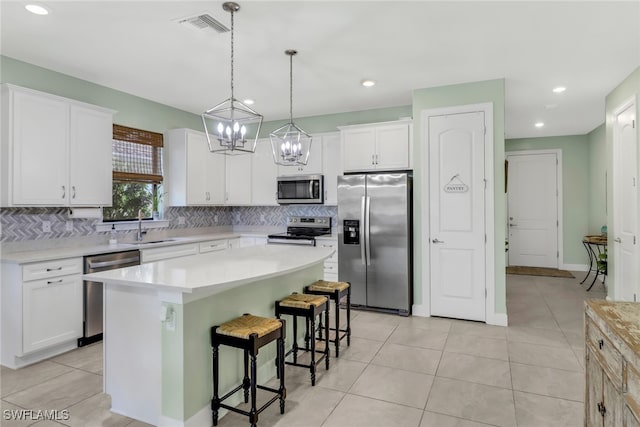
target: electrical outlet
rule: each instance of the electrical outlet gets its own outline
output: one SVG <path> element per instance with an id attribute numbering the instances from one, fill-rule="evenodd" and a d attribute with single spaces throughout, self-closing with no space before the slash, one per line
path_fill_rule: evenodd
<path id="1" fill-rule="evenodd" d="M 73 221 L 69 220 L 70 221 L 66 221 L 65 228 L 66 231 L 68 232 L 72 232 L 74 230 Z"/>
<path id="2" fill-rule="evenodd" d="M 178 225 L 185 225 L 186 222 L 185 217 L 181 216 L 179 216 L 178 219 Z"/>
<path id="3" fill-rule="evenodd" d="M 48 233 L 51 232 L 51 222 L 49 221 L 43 221 L 42 224 L 42 230 L 44 233 Z"/>

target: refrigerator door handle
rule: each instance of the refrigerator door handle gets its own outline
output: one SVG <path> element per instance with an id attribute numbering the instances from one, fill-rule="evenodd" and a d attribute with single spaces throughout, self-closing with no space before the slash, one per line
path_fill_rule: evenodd
<path id="1" fill-rule="evenodd" d="M 361 259 L 362 265 L 366 265 L 365 241 L 363 234 L 365 226 L 365 211 L 366 201 L 365 196 L 361 196 L 361 201 L 360 224 L 359 230 L 360 238 Z"/>
<path id="2" fill-rule="evenodd" d="M 366 265 L 371 265 L 371 260 L 370 229 L 370 196 L 366 196 L 365 213 L 365 218 L 366 222 L 365 227 L 365 233 L 366 255 Z"/>

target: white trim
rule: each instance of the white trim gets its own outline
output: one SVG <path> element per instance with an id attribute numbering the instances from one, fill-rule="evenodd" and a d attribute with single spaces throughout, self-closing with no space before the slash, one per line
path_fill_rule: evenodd
<path id="1" fill-rule="evenodd" d="M 562 264 L 559 268 L 564 270 L 573 271 L 588 271 L 589 269 L 589 265 L 585 264 Z"/>
<path id="2" fill-rule="evenodd" d="M 414 304 L 412 307 L 412 311 L 411 315 L 413 316 L 424 317 L 430 317 L 430 310 L 428 305 L 420 304 Z"/>
<path id="3" fill-rule="evenodd" d="M 557 219 L 558 223 L 557 232 L 557 249 L 558 253 L 557 264 L 557 268 L 561 268 L 560 266 L 564 265 L 564 261 L 563 214 L 563 166 L 562 149 L 533 149 L 529 150 L 509 151 L 505 151 L 505 157 L 507 160 L 512 156 L 540 155 L 545 154 L 555 154 L 557 160 L 556 171 L 557 211 Z M 508 221 L 508 192 L 507 195 L 507 207 L 506 218 Z M 506 236 L 508 239 L 508 231 Z M 507 267 L 510 264 L 506 263 Z"/>
<path id="4" fill-rule="evenodd" d="M 488 325 L 503 326 L 508 326 L 508 315 L 505 313 L 488 313 L 486 322 Z"/>
<path id="5" fill-rule="evenodd" d="M 420 114 L 421 124 L 421 141 L 422 153 L 421 157 L 422 187 L 421 207 L 422 211 L 422 242 L 429 242 L 429 199 L 429 128 L 429 117 L 436 116 L 477 112 L 484 112 L 485 134 L 484 167 L 486 187 L 485 196 L 485 231 L 486 235 L 485 254 L 485 288 L 487 293 L 485 304 L 485 319 L 486 323 L 497 321 L 506 323 L 507 313 L 495 313 L 495 200 L 494 189 L 495 185 L 494 152 L 494 137 L 493 102 L 471 104 L 422 110 Z M 430 317 L 430 284 L 428 270 L 430 263 L 430 250 L 428 244 L 423 244 L 422 265 L 427 267 L 422 272 L 422 293 L 423 299 L 420 312 Z"/>
<path id="6" fill-rule="evenodd" d="M 611 209 L 610 222 L 613 226 L 608 232 L 612 236 L 611 243 L 613 243 L 616 231 L 616 224 L 620 214 L 616 213 L 616 193 L 618 193 L 615 186 L 616 176 L 616 149 L 620 136 L 616 129 L 616 119 L 618 115 L 631 106 L 635 106 L 636 114 L 636 120 L 638 120 L 638 107 L 636 95 L 634 94 L 623 102 L 612 111 L 611 132 L 611 156 L 612 168 L 611 185 L 612 191 L 611 202 L 612 200 Z M 607 289 L 607 300 L 610 296 L 614 300 L 622 300 L 622 286 L 616 285 L 617 272 L 619 272 L 619 265 L 616 261 L 620 254 L 621 245 L 609 245 L 608 243 L 607 248 L 613 255 L 609 262 L 614 265 L 609 271 L 613 273 Z M 639 163 L 638 157 L 636 159 L 636 176 Z M 640 227 L 640 223 L 636 217 L 636 228 Z M 640 207 L 636 206 L 636 213 L 640 212 Z M 636 201 L 640 202 L 640 196 L 639 194 Z M 640 149 L 637 153 L 640 154 Z"/>

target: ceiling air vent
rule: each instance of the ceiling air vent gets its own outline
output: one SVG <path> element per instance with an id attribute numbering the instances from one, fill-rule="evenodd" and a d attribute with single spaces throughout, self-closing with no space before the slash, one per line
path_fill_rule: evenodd
<path id="1" fill-rule="evenodd" d="M 219 33 L 229 32 L 231 30 L 223 24 L 208 13 L 201 13 L 194 16 L 179 19 L 175 20 L 180 24 L 186 24 L 198 29 L 202 30 L 206 29 L 210 29 L 214 30 Z"/>

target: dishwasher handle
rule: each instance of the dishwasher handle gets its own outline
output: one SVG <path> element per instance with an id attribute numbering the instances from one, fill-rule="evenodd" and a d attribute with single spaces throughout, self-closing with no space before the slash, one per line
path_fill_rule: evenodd
<path id="1" fill-rule="evenodd" d="M 136 256 L 136 257 L 125 258 L 111 261 L 93 262 L 89 261 L 87 266 L 89 270 L 119 265 L 136 263 L 136 265 L 140 263 L 140 258 Z"/>

